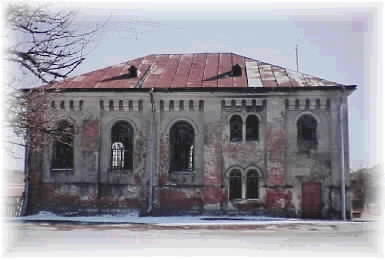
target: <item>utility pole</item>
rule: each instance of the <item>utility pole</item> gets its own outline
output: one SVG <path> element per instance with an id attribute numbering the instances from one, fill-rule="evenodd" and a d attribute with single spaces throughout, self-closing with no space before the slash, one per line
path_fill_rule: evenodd
<path id="1" fill-rule="evenodd" d="M 297 73 L 299 70 L 299 65 L 298 50 L 298 44 L 296 44 L 296 63 Z"/>
<path id="2" fill-rule="evenodd" d="M 344 117 L 344 99 L 340 98 L 340 107 L 339 111 L 340 115 L 340 132 L 341 144 L 340 142 L 341 147 L 340 152 L 341 150 L 341 205 L 341 216 L 342 220 L 346 221 L 346 191 L 345 184 L 346 186 L 345 173 L 345 152 L 344 145 L 345 147 L 344 130 L 344 120 L 346 120 Z"/>

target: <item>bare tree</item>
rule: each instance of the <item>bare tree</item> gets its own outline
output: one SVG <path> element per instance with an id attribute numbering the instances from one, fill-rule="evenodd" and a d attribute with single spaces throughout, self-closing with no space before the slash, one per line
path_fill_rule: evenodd
<path id="1" fill-rule="evenodd" d="M 72 12 L 50 12 L 46 9 L 39 7 L 34 8 L 24 4 L 11 4 L 8 8 L 6 15 L 7 19 L 7 24 L 15 41 L 7 50 L 8 60 L 21 66 L 43 82 L 47 83 L 57 79 L 63 79 L 79 66 L 84 59 L 84 51 L 97 29 L 84 32 L 79 32 L 72 23 L 75 14 Z"/>
<path id="2" fill-rule="evenodd" d="M 17 137 L 8 140 L 8 144 L 24 146 L 26 150 L 25 165 L 25 186 L 22 200 L 21 215 L 26 213 L 30 193 L 29 163 L 31 150 L 39 150 L 44 147 L 48 138 L 69 145 L 73 143 L 66 143 L 66 140 L 73 140 L 67 136 L 73 135 L 73 129 L 64 129 L 56 124 L 52 114 L 49 110 L 50 100 L 58 91 L 47 88 L 56 80 L 61 80 L 65 78 L 72 72 L 84 61 L 85 50 L 98 28 L 93 29 L 82 32 L 73 23 L 75 17 L 73 12 L 53 11 L 46 7 L 33 7 L 26 4 L 10 3 L 6 11 L 6 25 L 7 35 L 6 58 L 8 66 L 16 69 L 18 76 L 8 77 L 8 96 L 7 117 L 8 128 L 14 132 Z M 46 85 L 43 87 L 20 90 L 24 78 L 29 76 L 33 76 L 28 78 Z"/>
<path id="3" fill-rule="evenodd" d="M 73 134 L 72 129 L 63 129 L 55 123 L 56 119 L 55 114 L 50 112 L 50 98 L 61 92 L 56 90 L 51 90 L 48 96 L 46 88 L 42 87 L 34 89 L 19 91 L 15 91 L 11 93 L 10 100 L 13 104 L 8 107 L 8 126 L 13 130 L 17 137 L 19 137 L 25 142 L 10 142 L 14 145 L 26 146 L 27 145 L 34 150 L 40 150 L 48 141 L 47 136 L 51 139 L 64 143 L 65 137 Z M 73 145 L 70 143 L 66 143 L 66 145 Z"/>
<path id="4" fill-rule="evenodd" d="M 18 70 L 30 75 L 47 86 L 54 82 L 65 78 L 83 62 L 86 48 L 100 27 L 96 27 L 83 32 L 73 23 L 75 16 L 74 12 L 68 11 L 51 11 L 47 8 L 33 7 L 26 4 L 10 4 L 7 9 L 6 17 L 10 40 L 7 47 L 6 58 L 10 65 L 14 65 Z M 45 144 L 43 137 L 48 135 L 61 141 L 61 136 L 68 134 L 57 128 L 52 124 L 52 119 L 48 113 L 49 103 L 49 96 L 52 97 L 59 90 L 50 90 L 46 87 L 20 90 L 19 80 L 8 81 L 8 86 L 15 90 L 9 95 L 8 118 L 9 126 L 17 136 L 28 142 L 29 147 L 33 149 L 39 149 Z M 48 90 L 52 93 L 47 95 Z"/>

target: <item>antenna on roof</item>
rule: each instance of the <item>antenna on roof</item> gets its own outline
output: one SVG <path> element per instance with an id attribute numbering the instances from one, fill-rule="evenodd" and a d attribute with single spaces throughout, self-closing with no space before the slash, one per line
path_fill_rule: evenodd
<path id="1" fill-rule="evenodd" d="M 297 73 L 299 70 L 299 66 L 298 51 L 298 44 L 296 44 L 296 61 Z"/>

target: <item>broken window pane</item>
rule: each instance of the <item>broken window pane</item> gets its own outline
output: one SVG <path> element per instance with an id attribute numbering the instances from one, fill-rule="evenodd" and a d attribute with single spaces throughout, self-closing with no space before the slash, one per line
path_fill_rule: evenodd
<path id="1" fill-rule="evenodd" d="M 253 115 L 249 115 L 247 118 L 246 123 L 246 140 L 249 141 L 255 141 L 259 140 L 259 121 L 257 116 Z"/>
<path id="2" fill-rule="evenodd" d="M 235 199 L 241 199 L 242 197 L 242 187 L 241 172 L 238 170 L 234 170 L 230 173 L 229 182 L 229 198 L 230 200 Z"/>
<path id="3" fill-rule="evenodd" d="M 111 169 L 132 169 L 133 162 L 133 130 L 131 126 L 128 122 L 120 121 L 115 124 L 112 128 L 111 135 Z"/>
<path id="4" fill-rule="evenodd" d="M 257 171 L 253 170 L 249 170 L 251 171 L 248 171 L 247 176 L 246 193 L 246 198 L 251 199 L 255 199 L 259 197 L 258 180 L 258 175 Z"/>
<path id="5" fill-rule="evenodd" d="M 171 154 L 170 159 L 170 171 L 192 171 L 194 167 L 194 131 L 192 127 L 189 123 L 185 122 L 178 122 L 174 124 L 170 131 L 170 150 Z"/>
<path id="6" fill-rule="evenodd" d="M 307 152 L 313 149 L 317 149 L 318 142 L 317 137 L 317 122 L 313 116 L 309 115 L 302 115 L 297 122 L 297 142 L 299 151 Z"/>
<path id="7" fill-rule="evenodd" d="M 59 169 L 69 169 L 73 168 L 73 126 L 67 121 L 63 120 L 58 123 L 57 128 L 57 136 L 55 140 L 53 145 L 53 149 L 52 168 Z"/>
<path id="8" fill-rule="evenodd" d="M 233 143 L 234 142 L 242 141 L 242 119 L 239 115 L 235 115 L 231 117 L 230 124 L 230 139 Z"/>

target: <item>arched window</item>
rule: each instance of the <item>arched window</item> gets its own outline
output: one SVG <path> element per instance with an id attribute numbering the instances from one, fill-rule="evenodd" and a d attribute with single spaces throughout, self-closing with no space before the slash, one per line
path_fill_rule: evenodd
<path id="1" fill-rule="evenodd" d="M 74 132 L 73 125 L 65 120 L 61 120 L 57 125 L 57 129 L 55 130 L 56 136 L 53 146 L 52 168 L 57 169 L 69 169 L 73 168 L 73 138 Z"/>
<path id="2" fill-rule="evenodd" d="M 176 122 L 172 127 L 170 131 L 170 150 L 171 154 L 170 159 L 170 171 L 192 171 L 194 167 L 194 130 L 190 124 L 186 122 Z"/>
<path id="3" fill-rule="evenodd" d="M 259 121 L 257 116 L 253 115 L 249 115 L 247 118 L 246 123 L 246 140 L 249 141 L 255 141 L 259 140 Z"/>
<path id="4" fill-rule="evenodd" d="M 239 115 L 235 115 L 231 117 L 230 122 L 230 141 L 235 142 L 243 141 L 242 140 L 242 119 Z"/>
<path id="5" fill-rule="evenodd" d="M 229 176 L 229 198 L 230 200 L 235 199 L 241 199 L 242 197 L 242 181 L 241 172 L 238 170 L 232 170 Z"/>
<path id="6" fill-rule="evenodd" d="M 251 199 L 255 199 L 259 197 L 259 187 L 258 174 L 256 170 L 250 170 L 247 172 L 246 187 L 246 198 Z"/>
<path id="7" fill-rule="evenodd" d="M 133 169 L 133 130 L 131 126 L 128 122 L 120 121 L 113 125 L 111 132 L 111 169 Z"/>
<path id="8" fill-rule="evenodd" d="M 318 144 L 317 135 L 317 122 L 313 116 L 309 115 L 303 115 L 298 119 L 297 124 L 297 143 L 299 151 L 309 151 L 313 149 L 316 149 Z"/>

